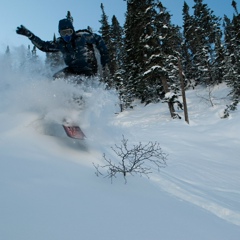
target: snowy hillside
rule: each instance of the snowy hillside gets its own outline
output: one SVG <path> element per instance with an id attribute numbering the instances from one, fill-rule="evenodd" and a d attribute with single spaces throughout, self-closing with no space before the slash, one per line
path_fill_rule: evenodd
<path id="1" fill-rule="evenodd" d="M 224 84 L 214 88 L 211 95 L 214 106 L 211 106 L 208 96 L 209 91 L 200 88 L 186 91 L 190 122 L 189 126 L 184 120 L 171 120 L 167 106 L 163 104 L 150 104 L 145 107 L 137 103 L 134 109 L 119 113 L 118 100 L 115 92 L 105 91 L 103 86 L 93 83 L 79 87 L 60 81 L 55 82 L 40 73 L 11 71 L 1 59 L 0 66 L 1 71 L 0 86 L 1 99 L 0 104 L 0 207 L 0 239 L 7 240 L 96 240 L 240 240 L 240 110 L 234 112 L 228 120 L 220 118 L 225 107 L 229 102 L 227 97 L 228 89 Z M 110 179 L 96 176 L 93 164 L 104 165 L 103 153 L 114 159 L 115 155 L 111 149 L 114 144 L 120 145 L 123 134 L 130 146 L 141 142 L 146 144 L 150 141 L 157 141 L 167 155 L 167 167 L 157 172 L 154 168 L 148 178 L 136 176 L 127 176 L 127 185 L 121 175 L 114 178 L 112 185 Z M 76 141 L 67 137 L 61 125 L 62 119 L 67 117 L 79 124 L 87 136 L 86 141 Z M 80 94 L 85 98 L 84 107 L 80 107 L 71 98 Z"/>

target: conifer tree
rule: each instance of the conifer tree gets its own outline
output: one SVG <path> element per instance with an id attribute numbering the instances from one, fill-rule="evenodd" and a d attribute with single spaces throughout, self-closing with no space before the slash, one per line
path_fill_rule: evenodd
<path id="1" fill-rule="evenodd" d="M 124 63 L 125 74 L 124 83 L 124 87 L 127 89 L 124 93 L 124 99 L 126 106 L 130 105 L 133 99 L 137 98 L 141 99 L 142 93 L 144 90 L 144 83 L 141 79 L 143 60 L 144 55 L 143 53 L 144 49 L 141 41 L 140 40 L 145 27 L 142 22 L 144 13 L 147 8 L 146 1 L 129 0 L 127 3 L 127 8 L 126 19 L 124 27 L 125 31 L 125 40 L 124 44 L 125 48 Z"/>
<path id="2" fill-rule="evenodd" d="M 142 103 L 156 102 L 163 98 L 167 92 L 176 87 L 176 81 L 179 82 L 178 63 L 178 58 L 181 44 L 179 28 L 171 24 L 171 17 L 161 2 L 152 0 L 146 0 L 141 2 L 132 0 L 128 2 L 125 26 L 125 46 L 124 65 L 127 77 L 124 85 L 127 91 L 126 90 L 125 96 L 126 104 L 129 104 L 135 98 L 140 99 Z M 173 105 L 171 105 L 171 115 L 174 115 Z"/>
<path id="3" fill-rule="evenodd" d="M 72 18 L 71 13 L 72 12 L 68 11 L 67 12 L 66 18 L 72 22 L 73 22 L 73 16 Z"/>
<path id="4" fill-rule="evenodd" d="M 140 99 L 142 103 L 147 103 L 150 95 L 148 87 L 150 85 L 145 81 L 148 76 L 144 77 L 145 73 L 148 68 L 146 62 L 149 58 L 154 47 L 150 47 L 152 43 L 149 42 L 155 42 L 151 38 L 151 29 L 154 29 L 153 25 L 155 24 L 150 21 L 155 17 L 151 16 L 154 10 L 154 1 L 150 0 L 140 1 L 132 0 L 127 2 L 127 8 L 126 21 L 124 26 L 125 32 L 125 36 L 124 47 L 125 51 L 124 58 L 125 81 L 124 85 L 126 89 L 125 95 L 125 99 L 126 105 L 130 105 L 130 104 L 135 98 Z"/>
<path id="5" fill-rule="evenodd" d="M 232 5 L 237 15 L 240 14 L 238 12 L 237 5 L 236 1 L 233 0 L 232 3 Z"/>
<path id="6" fill-rule="evenodd" d="M 195 4 L 193 7 L 194 11 L 192 26 L 188 26 L 186 30 L 190 30 L 185 37 L 189 44 L 189 49 L 193 55 L 192 63 L 195 69 L 197 69 L 196 73 L 198 73 L 194 77 L 197 83 L 206 84 L 211 84 L 216 83 L 222 79 L 218 79 L 215 75 L 215 71 L 217 68 L 217 62 L 215 62 L 216 52 L 216 46 L 219 42 L 221 38 L 220 18 L 214 15 L 212 10 L 209 9 L 207 5 L 203 3 L 203 0 L 194 0 Z M 193 32 L 190 28 L 194 28 L 194 35 Z"/>
<path id="7" fill-rule="evenodd" d="M 111 66 L 112 62 L 112 44 L 110 34 L 110 26 L 108 22 L 108 17 L 105 12 L 103 4 L 101 2 L 100 8 L 101 6 L 102 13 L 101 20 L 99 21 L 101 24 L 101 26 L 99 32 L 100 32 L 108 50 L 109 54 L 110 62 L 107 64 Z M 104 72 L 103 81 L 109 86 L 107 87 L 111 87 L 113 86 L 111 74 L 108 71 L 108 69 L 107 66 Z"/>
<path id="8" fill-rule="evenodd" d="M 110 42 L 109 31 L 110 33 L 110 26 L 108 22 L 108 17 L 105 12 L 104 8 L 104 4 L 103 6 L 102 2 L 100 6 L 102 11 L 101 20 L 99 21 L 101 24 L 101 26 L 99 31 L 101 34 L 103 39 L 107 45 L 108 46 Z"/>
<path id="9" fill-rule="evenodd" d="M 180 27 L 176 26 L 171 23 L 171 16 L 167 10 L 161 2 L 157 2 L 156 6 L 157 12 L 155 19 L 155 28 L 157 29 L 154 39 L 155 37 L 156 42 L 158 40 L 158 45 L 159 53 L 154 52 L 150 59 L 157 56 L 157 62 L 159 67 L 155 69 L 158 76 L 159 76 L 161 81 L 157 83 L 160 87 L 160 83 L 162 84 L 163 90 L 161 94 L 164 94 L 165 101 L 167 102 L 169 107 L 170 113 L 173 118 L 178 117 L 175 113 L 174 107 L 174 103 L 181 103 L 178 101 L 178 97 L 180 94 L 179 63 L 180 58 L 181 46 L 182 38 L 180 32 Z M 158 98 L 162 97 L 158 92 Z M 160 41 L 157 39 L 160 37 Z"/>
<path id="10" fill-rule="evenodd" d="M 93 29 L 89 26 L 88 25 L 87 30 L 92 33 L 93 33 Z"/>
<path id="11" fill-rule="evenodd" d="M 121 68 L 122 64 L 123 44 L 123 30 L 118 21 L 115 15 L 112 18 L 112 24 L 110 27 L 110 31 L 111 47 L 110 51 L 111 55 L 111 64 L 109 67 L 111 74 L 114 75 L 117 71 L 117 70 Z"/>
<path id="12" fill-rule="evenodd" d="M 114 87 L 120 91 L 123 85 L 123 53 L 124 49 L 123 44 L 123 29 L 120 25 L 115 15 L 112 18 L 112 23 L 110 27 L 110 28 L 111 48 L 109 52 L 112 55 L 110 56 L 111 60 L 109 66 L 109 68 L 113 82 Z"/>
<path id="13" fill-rule="evenodd" d="M 193 58 L 194 58 L 194 54 L 197 53 L 195 39 L 196 41 L 195 34 L 195 30 L 196 26 L 194 18 L 189 13 L 189 8 L 188 4 L 184 1 L 183 10 L 183 33 L 182 54 L 182 65 L 186 80 L 190 81 L 191 83 L 195 78 L 195 73 L 197 70 L 194 65 Z"/>
<path id="14" fill-rule="evenodd" d="M 224 117 L 228 117 L 231 111 L 237 110 L 237 106 L 239 102 L 240 94 L 240 38 L 239 30 L 240 24 L 240 14 L 238 14 L 237 5 L 235 1 L 232 1 L 232 5 L 234 9 L 236 14 L 235 13 L 231 22 L 230 19 L 225 16 L 224 20 L 225 24 L 225 36 L 226 54 L 225 69 L 225 73 L 224 78 L 228 86 L 231 88 L 230 95 L 232 99 L 232 103 L 226 107 L 224 114 Z"/>
<path id="15" fill-rule="evenodd" d="M 4 61 L 4 66 L 5 70 L 8 69 L 10 71 L 12 68 L 12 63 L 11 52 L 9 47 L 8 45 L 5 52 Z"/>
<path id="16" fill-rule="evenodd" d="M 8 45 L 7 48 L 5 52 L 6 55 L 10 55 L 10 49 Z"/>
<path id="17" fill-rule="evenodd" d="M 38 60 L 37 49 L 35 45 L 34 45 L 31 52 L 32 55 L 31 60 L 36 63 L 38 62 Z"/>
<path id="18" fill-rule="evenodd" d="M 36 46 L 34 44 L 32 51 L 32 55 L 35 59 L 37 57 L 36 48 Z"/>

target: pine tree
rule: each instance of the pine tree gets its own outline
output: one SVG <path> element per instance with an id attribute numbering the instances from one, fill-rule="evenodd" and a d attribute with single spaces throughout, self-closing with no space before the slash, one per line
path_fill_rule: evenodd
<path id="1" fill-rule="evenodd" d="M 67 12 L 66 18 L 72 22 L 73 22 L 73 16 L 72 18 L 71 13 L 72 12 L 68 11 Z"/>
<path id="2" fill-rule="evenodd" d="M 240 14 L 238 12 L 237 5 L 236 1 L 233 0 L 232 3 L 232 5 L 237 15 Z"/>
<path id="3" fill-rule="evenodd" d="M 101 24 L 101 26 L 99 32 L 100 32 L 108 50 L 109 54 L 110 61 L 108 64 L 110 67 L 112 64 L 112 54 L 113 56 L 112 49 L 112 44 L 110 34 L 110 26 L 108 22 L 108 17 L 105 12 L 103 4 L 101 2 L 100 8 L 101 6 L 102 13 L 101 20 L 99 21 Z M 107 87 L 112 87 L 113 85 L 112 81 L 112 77 L 110 73 L 107 71 L 109 71 L 107 67 L 104 72 L 103 81 L 109 86 Z"/>
<path id="4" fill-rule="evenodd" d="M 10 55 L 10 49 L 8 45 L 7 48 L 5 52 L 6 55 Z"/>
<path id="5" fill-rule="evenodd" d="M 122 57 L 123 51 L 123 30 L 118 21 L 115 15 L 112 18 L 112 24 L 110 27 L 110 31 L 111 47 L 110 51 L 111 55 L 111 64 L 109 67 L 111 74 L 113 75 L 121 68 L 123 56 Z"/>
<path id="6" fill-rule="evenodd" d="M 93 29 L 89 26 L 88 25 L 87 30 L 92 33 L 93 33 Z"/>
<path id="7" fill-rule="evenodd" d="M 196 26 L 194 18 L 189 13 L 189 8 L 188 4 L 184 1 L 183 12 L 183 33 L 182 54 L 182 62 L 183 70 L 185 74 L 185 79 L 190 82 L 194 81 L 195 77 L 195 73 L 197 70 L 194 65 L 193 58 L 194 58 L 194 54 L 197 52 L 196 47 L 197 46 L 195 42 L 195 32 Z"/>
<path id="8" fill-rule="evenodd" d="M 9 46 L 7 46 L 4 57 L 4 62 L 3 62 L 4 64 L 3 65 L 4 69 L 9 71 L 12 70 L 12 59 L 11 52 Z"/>
<path id="9" fill-rule="evenodd" d="M 144 42 L 142 41 L 144 38 L 146 28 L 144 19 L 146 16 L 145 14 L 147 9 L 151 6 L 149 1 L 143 1 L 131 0 L 127 2 L 127 8 L 126 21 L 124 26 L 125 32 L 125 40 L 124 45 L 125 49 L 124 62 L 125 77 L 124 81 L 124 85 L 126 89 L 124 97 L 125 103 L 128 107 L 135 98 L 141 99 L 143 103 L 145 100 L 144 92 L 146 92 L 146 87 L 145 83 L 143 79 L 143 75 L 145 71 L 145 66 L 144 66 L 146 58 Z"/>
<path id="10" fill-rule="evenodd" d="M 141 3 L 133 0 L 128 2 L 125 26 L 125 52 L 124 59 L 125 77 L 124 86 L 126 90 L 124 93 L 124 98 L 126 105 L 129 105 L 135 98 L 140 99 L 142 103 L 156 102 L 165 96 L 165 94 L 171 90 L 176 91 L 179 85 L 178 59 L 181 48 L 181 40 L 179 28 L 171 24 L 171 17 L 161 2 L 152 0 L 141 1 Z M 173 104 L 168 100 L 167 100 L 171 109 L 171 115 L 174 116 L 174 111 Z"/>
<path id="11" fill-rule="evenodd" d="M 36 47 L 34 44 L 32 51 L 32 56 L 33 58 L 37 58 L 37 54 Z"/>
<path id="12" fill-rule="evenodd" d="M 113 84 L 116 89 L 120 91 L 123 85 L 123 53 L 124 49 L 123 42 L 123 29 L 120 25 L 115 15 L 112 18 L 112 24 L 110 27 L 111 48 L 110 51 L 109 51 L 111 55 L 111 60 L 109 66 L 110 73 L 113 80 Z"/>
<path id="13" fill-rule="evenodd" d="M 110 34 L 110 26 L 108 22 L 108 17 L 105 12 L 103 4 L 101 2 L 101 4 L 100 8 L 101 6 L 102 13 L 101 20 L 99 21 L 101 24 L 101 26 L 99 32 L 100 32 L 105 43 L 108 49 L 109 49 L 111 45 Z"/>
<path id="14" fill-rule="evenodd" d="M 190 31 L 185 35 L 186 41 L 188 41 L 190 51 L 193 56 L 192 63 L 194 67 L 197 71 L 194 72 L 198 73 L 194 77 L 197 83 L 206 84 L 212 84 L 222 80 L 223 79 L 217 79 L 215 72 L 218 66 L 215 60 L 216 56 L 216 46 L 220 47 L 219 43 L 222 34 L 220 27 L 220 18 L 215 16 L 213 13 L 213 11 L 208 8 L 207 4 L 203 4 L 203 0 L 194 0 L 195 4 L 193 7 L 194 9 L 194 14 L 191 22 L 193 26 L 188 26 L 186 30 Z M 222 77 L 219 73 L 218 76 Z"/>
<path id="15" fill-rule="evenodd" d="M 237 5 L 235 1 L 232 1 L 232 5 L 235 11 L 236 15 L 233 16 L 233 20 L 231 21 L 225 16 L 224 20 L 225 22 L 225 36 L 226 54 L 225 69 L 225 73 L 224 78 L 228 86 L 231 88 L 230 95 L 232 99 L 232 103 L 226 107 L 224 114 L 224 117 L 228 117 L 230 113 L 230 111 L 232 111 L 236 110 L 240 99 L 240 44 L 240 36 L 239 32 L 240 22 L 240 15 L 238 14 Z"/>
<path id="16" fill-rule="evenodd" d="M 163 92 L 165 100 L 168 104 L 171 116 L 174 118 L 179 116 L 175 112 L 174 107 L 174 103 L 179 103 L 178 98 L 180 94 L 179 64 L 178 63 L 180 59 L 181 46 L 182 38 L 180 32 L 180 27 L 176 26 L 171 23 L 171 16 L 167 10 L 160 1 L 156 4 L 157 14 L 155 20 L 155 27 L 157 30 L 154 38 L 157 40 L 160 36 L 160 41 L 158 41 L 158 52 L 160 53 L 155 52 L 152 56 L 157 57 L 157 63 L 159 67 L 155 69 L 158 76 L 159 76 L 161 81 L 157 83 L 159 87 L 161 84 L 163 88 Z M 161 96 L 158 92 L 158 99 Z M 152 59 L 152 57 L 149 58 Z"/>

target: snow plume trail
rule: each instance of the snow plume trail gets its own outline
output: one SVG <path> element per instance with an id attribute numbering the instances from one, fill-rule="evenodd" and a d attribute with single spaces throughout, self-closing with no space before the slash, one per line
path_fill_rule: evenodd
<path id="1" fill-rule="evenodd" d="M 238 226 L 240 226 L 240 213 L 239 211 L 230 209 L 230 205 L 225 207 L 220 202 L 218 204 L 217 200 L 207 198 L 211 194 L 207 195 L 203 193 L 198 189 L 194 194 L 194 190 L 189 189 L 188 190 L 186 186 L 180 186 L 179 181 L 174 180 L 174 178 L 172 178 L 166 174 L 164 174 L 164 177 L 156 176 L 152 178 L 152 180 L 167 192 L 181 199 L 196 205 L 208 211 L 225 220 Z"/>
<path id="2" fill-rule="evenodd" d="M 1 108 L 8 112 L 14 117 L 14 115 L 24 113 L 30 115 L 38 131 L 47 134 L 53 135 L 58 134 L 50 131 L 54 124 L 61 124 L 64 118 L 85 128 L 90 128 L 93 126 L 99 135 L 98 129 L 101 125 L 102 132 L 107 123 L 107 119 L 119 110 L 117 94 L 113 91 L 106 91 L 104 84 L 100 84 L 98 77 L 88 78 L 82 78 L 82 84 L 71 83 L 60 79 L 53 81 L 51 72 L 46 68 L 41 60 L 31 61 L 21 62 L 24 61 L 22 48 L 15 50 L 14 55 L 0 57 L 0 68 L 1 72 L 0 87 L 0 92 L 3 99 L 0 104 Z"/>

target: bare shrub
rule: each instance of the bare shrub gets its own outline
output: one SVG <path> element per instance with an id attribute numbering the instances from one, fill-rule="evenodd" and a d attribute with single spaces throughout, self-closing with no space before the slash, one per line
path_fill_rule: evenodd
<path id="1" fill-rule="evenodd" d="M 111 148 L 116 155 L 119 162 L 116 162 L 111 159 L 107 158 L 106 153 L 103 154 L 103 158 L 106 164 L 101 166 L 93 164 L 96 170 L 96 175 L 110 178 L 112 183 L 113 178 L 118 174 L 122 174 L 126 183 L 127 182 L 126 178 L 127 174 L 144 176 L 149 177 L 148 174 L 152 173 L 152 169 L 156 168 L 159 172 L 161 168 L 166 166 L 167 155 L 162 150 L 158 142 L 150 142 L 145 145 L 144 146 L 141 142 L 137 145 L 135 145 L 131 148 L 128 147 L 128 142 L 123 135 L 122 145 L 118 146 L 116 145 Z M 108 171 L 104 173 L 99 169 L 105 169 Z"/>

